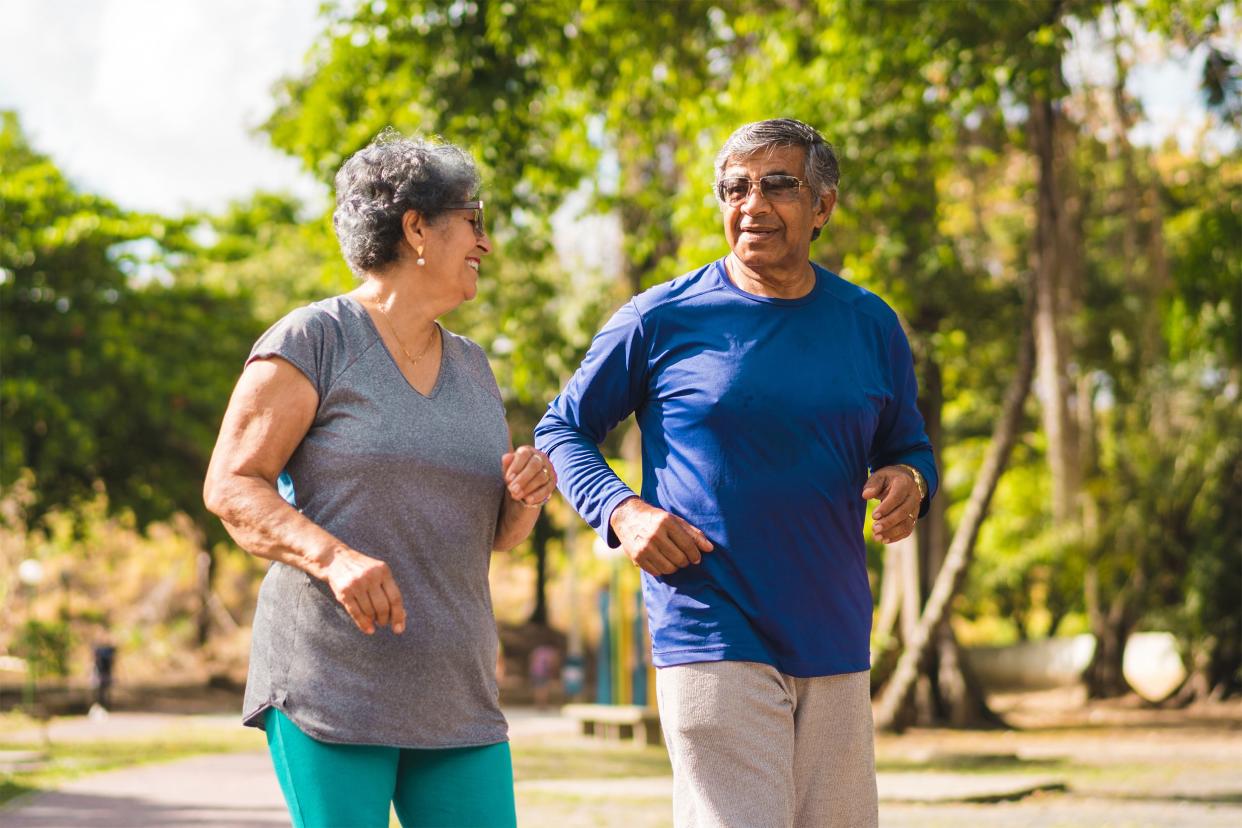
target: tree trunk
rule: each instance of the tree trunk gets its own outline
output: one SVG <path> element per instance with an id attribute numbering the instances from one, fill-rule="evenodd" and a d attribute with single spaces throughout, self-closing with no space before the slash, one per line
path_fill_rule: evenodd
<path id="1" fill-rule="evenodd" d="M 926 726 L 945 724 L 962 727 L 986 725 L 996 721 L 978 684 L 968 673 L 947 616 L 936 632 L 937 646 L 930 649 L 920 665 L 920 674 L 911 698 L 910 720 Z M 943 491 L 932 503 L 928 513 L 913 536 L 917 550 L 917 567 L 912 567 L 906 581 L 918 591 L 903 603 L 903 640 L 911 640 L 922 613 L 924 598 L 930 594 L 936 577 L 944 562 L 948 541 L 947 519 L 948 493 Z M 940 365 L 924 349 L 920 349 L 919 358 L 922 368 L 918 403 L 930 442 L 935 446 L 943 446 L 943 385 Z M 920 319 L 920 330 L 935 330 L 940 322 L 935 319 Z"/>
<path id="2" fill-rule="evenodd" d="M 986 704 L 986 694 L 966 662 L 947 616 L 937 628 L 935 647 L 939 669 L 938 676 L 939 703 L 941 710 L 941 720 L 955 728 L 1004 726 L 1004 721 Z"/>
<path id="3" fill-rule="evenodd" d="M 1146 587 L 1146 573 L 1141 563 L 1131 571 L 1126 583 L 1112 597 L 1107 612 L 1103 612 L 1099 602 L 1095 606 L 1092 615 L 1092 631 L 1096 639 L 1096 649 L 1084 676 L 1089 698 L 1111 698 L 1127 694 L 1131 691 L 1123 675 L 1123 659 L 1125 646 L 1137 620 L 1134 610 L 1133 596 L 1141 595 Z M 1098 585 L 1092 586 L 1098 597 Z"/>
<path id="4" fill-rule="evenodd" d="M 531 534 L 531 544 L 536 566 L 535 591 L 535 602 L 527 623 L 546 626 L 548 622 L 547 613 L 547 598 L 546 593 L 547 575 L 548 543 L 553 533 L 553 528 L 546 512 L 541 510 Z"/>
<path id="5" fill-rule="evenodd" d="M 1058 117 L 1052 101 L 1046 96 L 1036 95 L 1031 103 L 1029 122 L 1031 147 L 1036 156 L 1038 169 L 1037 212 L 1034 266 L 1035 330 L 1043 424 L 1048 443 L 1048 459 L 1052 480 L 1052 511 L 1057 530 L 1071 533 L 1077 526 L 1077 496 L 1081 487 L 1074 423 L 1070 416 L 1068 364 L 1069 358 L 1063 313 L 1067 292 L 1064 260 L 1072 256 L 1071 245 L 1066 244 L 1063 194 L 1058 177 L 1057 137 Z"/>
<path id="6" fill-rule="evenodd" d="M 196 567 L 195 590 L 197 597 L 195 617 L 196 642 L 199 647 L 206 646 L 210 637 L 212 623 L 212 596 L 217 566 L 213 550 L 204 543 L 196 555 Z"/>
<path id="7" fill-rule="evenodd" d="M 1111 698 L 1125 695 L 1129 689 L 1122 672 L 1122 660 L 1128 631 L 1122 629 L 1112 623 L 1105 623 L 1099 626 L 1093 626 L 1093 631 L 1096 641 L 1096 648 L 1090 665 L 1084 676 L 1089 698 Z"/>
<path id="8" fill-rule="evenodd" d="M 1035 364 L 1033 332 L 1028 310 L 1028 320 L 1020 343 L 1015 373 L 1005 393 L 1002 411 L 964 511 L 917 627 L 907 640 L 892 679 L 882 693 L 877 714 L 877 728 L 900 731 L 910 723 L 906 713 L 908 700 L 919 674 L 919 669 L 947 613 L 951 602 L 961 588 L 973 556 L 974 546 L 992 496 L 1018 436 L 1024 404 L 1029 392 Z"/>
<path id="9" fill-rule="evenodd" d="M 898 637 L 897 624 L 902 608 L 902 557 L 904 548 L 915 543 L 913 536 L 885 546 L 876 624 L 872 636 L 873 644 L 871 653 L 872 687 L 878 687 L 886 680 L 892 666 L 889 657 L 895 650 Z"/>
<path id="10" fill-rule="evenodd" d="M 915 634 L 922 611 L 922 599 L 923 595 L 918 536 L 921 532 L 917 532 L 902 542 L 899 554 L 901 581 L 901 638 L 905 647 Z M 930 659 L 925 656 L 919 663 L 915 685 L 908 701 L 909 707 L 906 713 L 912 721 L 929 726 L 934 718 L 933 695 L 929 671 Z"/>
<path id="11" fill-rule="evenodd" d="M 623 238 L 629 240 L 641 239 L 650 236 L 646 229 L 654 222 L 659 224 L 658 241 L 640 253 L 632 248 L 627 253 L 623 276 L 624 299 L 628 299 L 645 288 L 648 277 L 662 259 L 675 253 L 679 244 L 679 238 L 672 226 L 668 212 L 654 213 L 644 201 L 654 181 L 666 181 L 668 200 L 664 203 L 670 204 L 680 184 L 677 168 L 664 168 L 661 156 L 674 157 L 677 139 L 670 132 L 656 145 L 660 149 L 654 154 L 646 150 L 636 135 L 620 137 L 618 149 L 622 168 L 622 198 L 619 209 Z"/>

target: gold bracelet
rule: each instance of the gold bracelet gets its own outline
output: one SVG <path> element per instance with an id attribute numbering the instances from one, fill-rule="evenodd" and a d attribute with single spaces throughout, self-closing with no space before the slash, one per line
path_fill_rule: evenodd
<path id="1" fill-rule="evenodd" d="M 920 502 L 927 498 L 927 485 L 924 478 L 917 468 L 907 464 L 897 464 L 896 467 L 908 471 L 913 477 L 920 495 Z"/>

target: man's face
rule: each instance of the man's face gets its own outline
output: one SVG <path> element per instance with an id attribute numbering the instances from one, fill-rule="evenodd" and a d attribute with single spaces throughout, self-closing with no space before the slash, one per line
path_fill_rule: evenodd
<path id="1" fill-rule="evenodd" d="M 747 196 L 737 205 L 722 204 L 725 235 L 733 254 L 747 267 L 758 272 L 803 268 L 808 260 L 812 230 L 826 222 L 835 203 L 835 194 L 818 195 L 807 186 L 799 187 L 792 201 L 771 201 L 762 195 L 758 180 L 764 176 L 787 175 L 804 180 L 806 149 L 802 147 L 778 147 L 746 157 L 732 159 L 721 173 L 720 179 L 739 177 L 752 180 Z"/>

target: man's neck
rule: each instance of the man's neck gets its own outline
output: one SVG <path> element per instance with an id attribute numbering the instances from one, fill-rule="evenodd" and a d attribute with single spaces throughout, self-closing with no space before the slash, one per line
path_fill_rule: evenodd
<path id="1" fill-rule="evenodd" d="M 767 298 L 796 299 L 807 295 L 813 290 L 816 280 L 814 270 L 810 262 L 805 262 L 799 267 L 788 269 L 778 269 L 758 271 L 747 267 L 734 255 L 730 254 L 726 259 L 726 270 L 729 277 L 736 287 L 750 294 Z"/>

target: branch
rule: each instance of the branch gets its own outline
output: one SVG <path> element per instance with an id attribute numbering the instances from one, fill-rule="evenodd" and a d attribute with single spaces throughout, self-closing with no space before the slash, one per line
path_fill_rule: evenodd
<path id="1" fill-rule="evenodd" d="M 974 546 L 990 502 L 1018 435 L 1024 406 L 1034 373 L 1035 359 L 1032 300 L 1028 297 L 1024 327 L 1015 371 L 1005 395 L 1001 415 L 995 427 L 989 447 L 961 519 L 917 625 L 907 642 L 892 676 L 881 696 L 876 716 L 876 727 L 883 730 L 900 731 L 906 726 L 902 716 L 932 638 L 932 633 L 942 621 L 953 598 L 960 590 L 973 557 Z"/>

